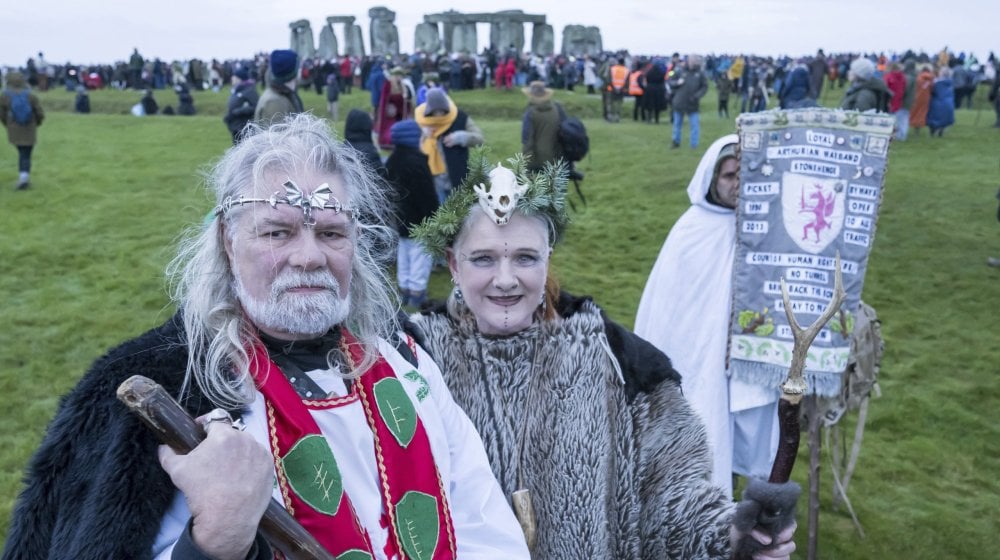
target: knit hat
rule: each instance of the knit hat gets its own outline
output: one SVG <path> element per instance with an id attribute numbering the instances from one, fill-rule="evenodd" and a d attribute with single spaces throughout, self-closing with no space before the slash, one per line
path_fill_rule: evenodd
<path id="1" fill-rule="evenodd" d="M 280 83 L 286 83 L 296 78 L 298 62 L 298 57 L 294 50 L 283 49 L 273 50 L 270 56 L 269 71 L 275 82 Z"/>
<path id="2" fill-rule="evenodd" d="M 249 69 L 245 66 L 240 65 L 235 68 L 233 72 L 233 75 L 241 80 L 247 80 L 249 77 Z"/>
<path id="3" fill-rule="evenodd" d="M 450 111 L 450 104 L 449 99 L 443 88 L 438 87 L 434 87 L 427 90 L 425 113 L 428 115 L 435 111 Z"/>
<path id="4" fill-rule="evenodd" d="M 390 131 L 391 142 L 395 145 L 400 146 L 418 147 L 421 136 L 421 130 L 417 123 L 411 119 L 407 119 L 396 123 L 391 126 Z"/>
<path id="5" fill-rule="evenodd" d="M 713 168 L 713 177 L 710 186 L 715 185 L 718 175 L 723 163 L 728 159 L 737 157 L 736 149 L 738 144 L 732 143 L 726 145 L 720 150 Z"/>
<path id="6" fill-rule="evenodd" d="M 855 80 L 867 80 L 873 77 L 875 70 L 875 66 L 872 61 L 864 57 L 860 57 L 852 62 L 850 66 L 849 72 L 853 75 Z"/>

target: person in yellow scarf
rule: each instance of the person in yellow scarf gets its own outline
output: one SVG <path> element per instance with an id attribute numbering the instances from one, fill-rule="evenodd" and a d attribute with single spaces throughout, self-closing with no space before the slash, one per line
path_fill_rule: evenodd
<path id="1" fill-rule="evenodd" d="M 428 163 L 434 179 L 436 192 L 441 204 L 448 197 L 453 189 L 459 186 L 467 173 L 469 148 L 481 145 L 484 140 L 483 133 L 469 115 L 455 105 L 442 87 L 428 89 L 426 101 L 415 109 L 415 120 L 422 130 L 421 149 L 428 157 Z"/>

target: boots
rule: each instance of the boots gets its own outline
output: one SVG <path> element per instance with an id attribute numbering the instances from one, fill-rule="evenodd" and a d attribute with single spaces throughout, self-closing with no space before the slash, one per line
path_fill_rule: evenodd
<path id="1" fill-rule="evenodd" d="M 420 310 L 422 305 L 424 304 L 427 298 L 427 294 L 425 290 L 419 291 L 411 291 L 409 299 L 409 305 L 415 309 Z"/>

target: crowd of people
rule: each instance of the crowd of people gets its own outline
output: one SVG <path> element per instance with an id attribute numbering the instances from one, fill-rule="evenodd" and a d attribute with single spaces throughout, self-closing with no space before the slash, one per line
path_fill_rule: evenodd
<path id="1" fill-rule="evenodd" d="M 636 97 L 633 119 L 656 125 L 663 110 L 671 114 L 673 148 L 680 148 L 685 120 L 691 149 L 700 145 L 700 102 L 712 84 L 720 90 L 719 113 L 728 117 L 729 92 L 740 96 L 740 111 L 762 110 L 772 94 L 787 108 L 817 105 L 824 87 L 842 89 L 844 109 L 892 111 L 900 122 L 940 137 L 966 94 L 955 78 L 966 61 L 824 56 L 792 60 L 713 56 L 554 58 L 547 61 L 510 52 L 467 56 L 317 61 L 282 48 L 250 61 L 212 62 L 207 78 L 145 61 L 137 52 L 108 83 L 143 91 L 143 113 L 157 114 L 153 91 L 171 82 L 178 92 L 232 86 L 224 120 L 234 142 L 212 169 L 207 183 L 216 205 L 204 227 L 191 231 L 168 269 L 176 313 L 162 325 L 112 350 L 92 366 L 60 406 L 31 464 L 8 531 L 3 559 L 44 557 L 54 550 L 68 557 L 135 558 L 272 558 L 274 546 L 257 528 L 274 499 L 330 553 L 344 558 L 788 558 L 794 550 L 795 519 L 775 521 L 773 511 L 791 511 L 799 493 L 794 483 L 764 483 L 778 444 L 775 399 L 726 379 L 724 361 L 738 186 L 735 134 L 711 143 L 687 189 L 692 205 L 669 235 L 644 292 L 634 333 L 609 319 L 596 301 L 561 291 L 550 262 L 568 226 L 567 185 L 573 175 L 558 130 L 566 115 L 553 90 L 581 85 L 601 96 L 606 120 L 620 122 L 623 98 Z M 206 438 L 186 455 L 159 443 L 114 397 L 114 387 L 138 370 L 164 386 L 204 428 Z M 520 152 L 495 159 L 481 130 L 448 92 L 479 87 L 520 90 L 525 96 Z M 30 88 L 72 78 L 34 62 L 35 74 L 7 73 L 10 93 L 0 97 L 0 119 L 14 132 L 15 102 L 28 104 L 36 128 L 45 116 Z M 428 302 L 426 285 L 435 261 L 446 266 L 454 286 L 445 302 Z M 351 109 L 337 134 L 338 98 L 357 88 L 369 91 L 370 110 Z M 306 113 L 301 97 L 309 88 L 326 97 L 330 120 Z M 756 478 L 742 501 L 733 501 L 733 473 Z M 388 281 L 386 262 L 396 262 L 396 287 Z"/>

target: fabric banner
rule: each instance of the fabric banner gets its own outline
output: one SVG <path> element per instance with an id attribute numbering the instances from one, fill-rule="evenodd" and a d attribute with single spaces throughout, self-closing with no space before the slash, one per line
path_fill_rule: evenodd
<path id="1" fill-rule="evenodd" d="M 809 351 L 804 370 L 809 392 L 828 397 L 838 395 L 850 348 L 854 312 L 858 310 L 869 253 L 873 243 L 894 119 L 889 115 L 813 108 L 739 115 L 737 121 L 740 138 L 740 194 L 737 212 L 737 244 L 733 274 L 733 298 L 729 349 L 730 375 L 750 383 L 776 388 L 785 380 L 791 360 L 793 339 L 782 301 L 780 279 L 785 279 L 796 321 L 805 328 L 814 322 L 833 298 L 835 256 L 839 251 L 846 299 L 841 311 L 820 332 Z"/>

